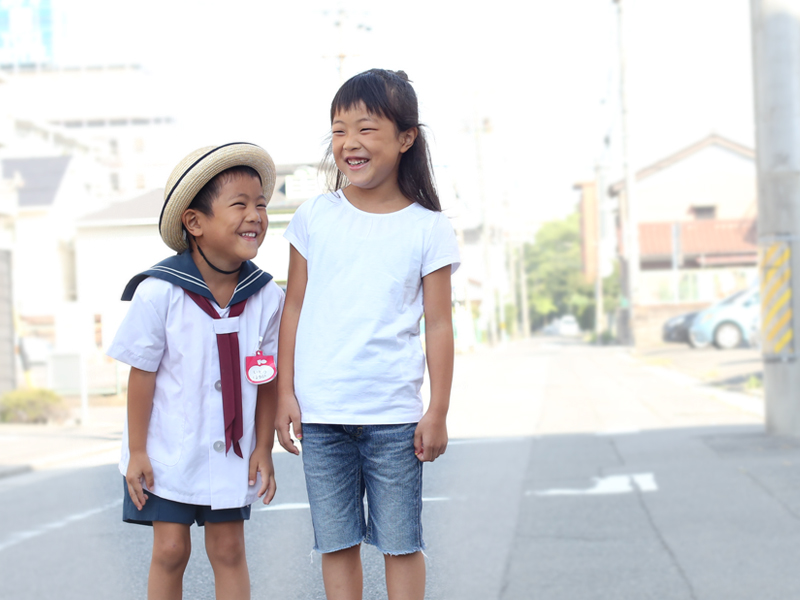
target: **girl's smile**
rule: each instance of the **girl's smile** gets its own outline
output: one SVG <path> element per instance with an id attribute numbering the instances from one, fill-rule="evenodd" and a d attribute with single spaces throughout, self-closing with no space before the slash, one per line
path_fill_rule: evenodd
<path id="1" fill-rule="evenodd" d="M 398 132 L 394 122 L 385 117 L 369 112 L 362 101 L 350 109 L 335 113 L 332 125 L 332 151 L 335 162 L 339 169 L 359 192 L 378 192 L 377 198 L 392 199 L 399 191 L 397 180 L 401 157 L 413 144 L 417 130 Z"/>

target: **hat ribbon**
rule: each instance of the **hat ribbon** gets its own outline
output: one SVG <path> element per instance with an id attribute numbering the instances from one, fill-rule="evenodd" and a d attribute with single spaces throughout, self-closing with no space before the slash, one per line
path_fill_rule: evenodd
<path id="1" fill-rule="evenodd" d="M 235 331 L 231 333 L 217 334 L 217 341 L 220 366 L 223 406 L 223 413 L 225 428 L 225 448 L 226 454 L 232 445 L 235 455 L 244 458 L 238 441 L 243 437 L 243 418 L 241 382 L 241 371 L 238 335 Z M 184 292 L 207 314 L 214 319 L 221 319 L 209 300 L 205 297 L 184 288 Z M 237 317 L 244 311 L 246 299 L 231 306 L 228 318 Z"/>

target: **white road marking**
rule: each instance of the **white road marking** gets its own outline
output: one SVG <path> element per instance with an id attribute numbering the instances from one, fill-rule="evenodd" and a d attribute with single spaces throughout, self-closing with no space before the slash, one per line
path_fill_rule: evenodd
<path id="1" fill-rule="evenodd" d="M 254 512 L 273 511 L 298 510 L 309 509 L 309 503 L 284 503 L 282 504 L 278 504 L 258 507 L 253 509 Z M 441 502 L 450 500 L 450 497 L 423 497 L 423 502 Z"/>
<path id="2" fill-rule="evenodd" d="M 547 496 L 584 495 L 606 495 L 632 493 L 637 489 L 644 493 L 657 491 L 658 487 L 653 473 L 643 473 L 641 474 L 619 475 L 597 478 L 593 478 L 594 487 L 587 489 L 555 489 L 540 491 L 527 491 L 524 495 Z"/>
<path id="3" fill-rule="evenodd" d="M 20 543 L 38 536 L 64 527 L 75 522 L 88 518 L 105 511 L 120 506 L 123 500 L 117 500 L 102 506 L 79 513 L 68 516 L 58 521 L 51 522 L 34 529 L 15 533 L 0 542 L 0 552 L 16 545 Z"/>
<path id="4" fill-rule="evenodd" d="M 309 509 L 309 503 L 282 503 L 284 504 L 279 504 L 263 506 L 252 510 L 256 512 L 273 511 L 294 510 Z"/>

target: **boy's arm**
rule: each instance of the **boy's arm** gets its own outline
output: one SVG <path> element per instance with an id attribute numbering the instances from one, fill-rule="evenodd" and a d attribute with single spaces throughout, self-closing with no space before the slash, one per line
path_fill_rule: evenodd
<path id="1" fill-rule="evenodd" d="M 451 304 L 451 266 L 447 265 L 422 278 L 425 322 L 425 334 L 427 361 L 430 383 L 430 403 L 427 411 L 418 424 L 415 435 L 415 453 L 420 461 L 432 461 L 445 452 L 448 440 L 446 425 L 446 418 L 449 407 L 453 373 L 454 349 Z"/>
<path id="2" fill-rule="evenodd" d="M 136 507 L 141 510 L 148 497 L 144 492 L 142 485 L 143 479 L 150 491 L 154 490 L 154 480 L 152 467 L 146 450 L 147 434 L 152 408 L 156 377 L 156 373 L 144 371 L 131 366 L 129 378 L 127 399 L 128 431 L 130 457 L 126 477 L 129 493 Z"/>
<path id="3" fill-rule="evenodd" d="M 276 489 L 276 484 L 272 459 L 272 451 L 274 443 L 274 426 L 277 409 L 277 384 L 275 380 L 258 386 L 255 419 L 256 446 L 250 459 L 249 476 L 249 485 L 255 485 L 257 472 L 261 473 L 262 484 L 258 492 L 258 497 L 264 496 L 263 504 L 269 504 L 275 495 Z"/>
<path id="4" fill-rule="evenodd" d="M 291 425 L 298 440 L 302 439 L 302 430 L 300 408 L 294 392 L 294 359 L 297 328 L 302 307 L 308 278 L 306 259 L 291 245 L 290 247 L 290 257 L 285 301 L 281 321 L 278 348 L 278 374 L 277 378 L 278 408 L 275 423 L 279 441 L 282 447 L 293 454 L 300 454 L 293 442 L 290 434 Z"/>

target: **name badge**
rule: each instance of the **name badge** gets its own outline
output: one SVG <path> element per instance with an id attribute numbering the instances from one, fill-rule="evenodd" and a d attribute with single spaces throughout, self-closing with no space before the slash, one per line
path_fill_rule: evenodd
<path id="1" fill-rule="evenodd" d="M 277 373 L 273 356 L 265 356 L 259 349 L 254 356 L 247 356 L 245 360 L 246 379 L 250 382 L 257 385 L 271 381 L 276 377 Z"/>

